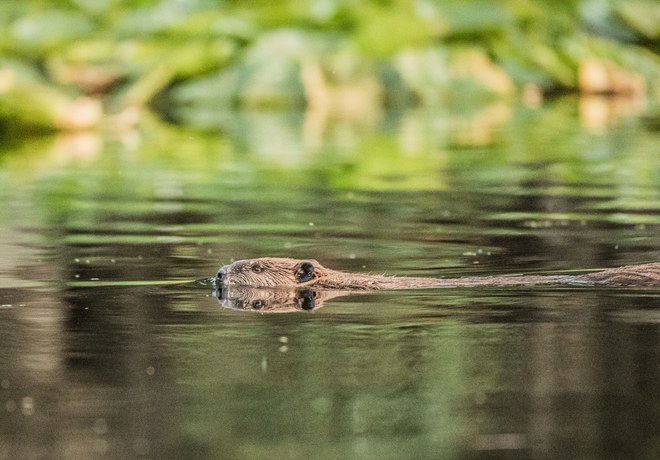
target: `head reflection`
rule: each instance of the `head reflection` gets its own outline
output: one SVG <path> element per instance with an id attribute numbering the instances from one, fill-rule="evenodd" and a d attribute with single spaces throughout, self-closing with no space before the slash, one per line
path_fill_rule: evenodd
<path id="1" fill-rule="evenodd" d="M 321 307 L 324 299 L 324 293 L 311 289 L 287 289 L 255 288 L 244 286 L 219 286 L 213 293 L 223 308 L 244 311 L 254 311 L 268 313 L 303 311 L 312 311 Z"/>

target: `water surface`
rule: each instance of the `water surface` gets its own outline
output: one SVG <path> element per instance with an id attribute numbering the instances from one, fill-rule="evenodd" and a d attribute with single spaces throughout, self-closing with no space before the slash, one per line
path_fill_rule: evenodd
<path id="1" fill-rule="evenodd" d="M 335 269 L 416 276 L 450 276 L 522 273 L 566 273 L 660 260 L 660 157 L 657 153 L 657 124 L 648 112 L 595 126 L 580 116 L 578 101 L 561 99 L 542 108 L 513 108 L 473 114 L 410 112 L 383 116 L 374 127 L 329 124 L 318 138 L 305 131 L 304 114 L 239 114 L 216 132 L 198 133 L 154 124 L 140 132 L 74 135 L 29 140 L 0 150 L 0 341 L 0 458 L 357 458 L 361 459 L 442 458 L 658 458 L 660 454 L 660 318 L 657 289 L 566 287 L 438 289 L 372 293 L 331 299 L 311 312 L 268 314 L 224 308 L 207 285 L 196 283 L 233 259 L 267 256 L 314 258 Z"/>

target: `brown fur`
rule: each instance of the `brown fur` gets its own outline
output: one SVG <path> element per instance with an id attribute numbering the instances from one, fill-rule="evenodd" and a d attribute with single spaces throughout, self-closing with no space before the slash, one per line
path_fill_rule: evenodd
<path id="1" fill-rule="evenodd" d="M 620 286 L 660 286 L 660 263 L 626 266 L 583 275 L 470 277 L 447 279 L 400 277 L 347 273 L 326 268 L 314 260 L 300 260 L 284 258 L 260 258 L 237 261 L 220 269 L 216 276 L 217 284 L 223 286 L 245 286 L 261 288 L 309 288 L 351 291 L 356 290 L 399 289 L 441 287 L 510 286 L 526 286 L 547 284 L 605 285 Z"/>

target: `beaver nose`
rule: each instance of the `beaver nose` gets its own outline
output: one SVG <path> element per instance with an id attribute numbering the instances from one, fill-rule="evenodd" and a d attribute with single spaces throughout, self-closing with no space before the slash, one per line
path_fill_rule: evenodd
<path id="1" fill-rule="evenodd" d="M 216 282 L 219 284 L 223 284 L 226 279 L 227 274 L 227 270 L 226 267 L 221 267 L 216 275 Z"/>

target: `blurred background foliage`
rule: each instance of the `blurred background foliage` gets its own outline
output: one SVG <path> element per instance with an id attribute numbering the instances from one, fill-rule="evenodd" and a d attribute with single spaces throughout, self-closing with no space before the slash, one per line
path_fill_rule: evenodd
<path id="1" fill-rule="evenodd" d="M 114 131 L 139 124 L 150 111 L 162 120 L 199 129 L 217 129 L 237 110 L 306 109 L 313 119 L 336 118 L 365 121 L 381 110 L 441 106 L 462 109 L 506 99 L 536 105 L 546 97 L 566 92 L 638 98 L 656 97 L 660 89 L 660 4 L 652 0 L 493 1 L 477 0 L 288 0 L 284 1 L 192 0 L 28 0 L 0 3 L 0 135 L 4 138 L 21 138 L 40 131 L 100 129 Z"/>

